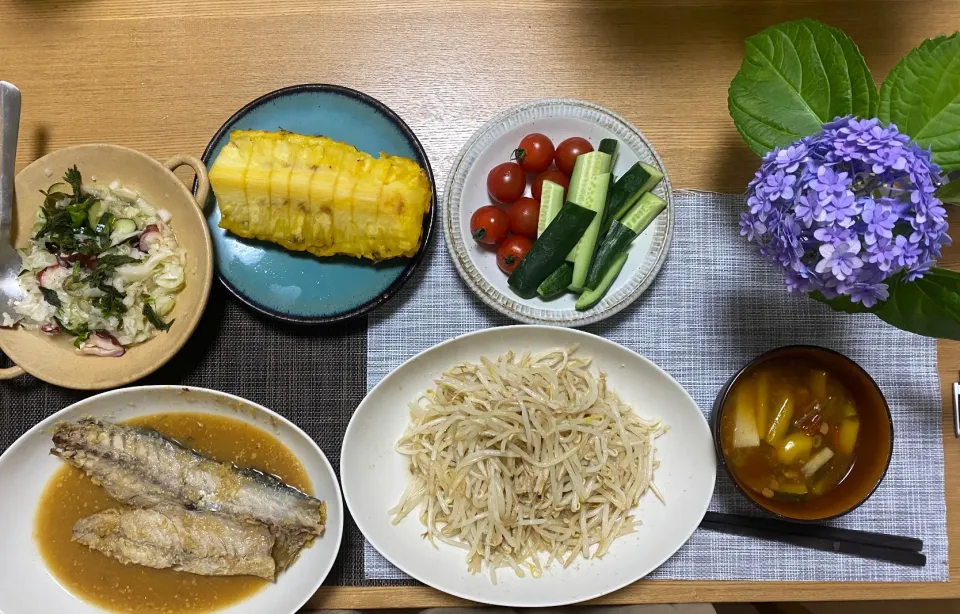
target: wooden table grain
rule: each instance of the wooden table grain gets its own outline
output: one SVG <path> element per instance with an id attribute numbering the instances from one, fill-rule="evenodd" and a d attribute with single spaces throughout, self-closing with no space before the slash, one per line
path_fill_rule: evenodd
<path id="1" fill-rule="evenodd" d="M 212 134 L 236 109 L 257 96 L 281 86 L 309 82 L 341 84 L 367 92 L 399 112 L 421 139 L 441 182 L 462 142 L 492 114 L 516 102 L 550 96 L 577 97 L 609 107 L 640 127 L 661 154 L 675 187 L 741 192 L 758 162 L 739 138 L 726 111 L 726 89 L 742 58 L 743 38 L 781 20 L 810 16 L 842 28 L 855 39 L 879 81 L 901 56 L 924 38 L 960 27 L 960 2 L 943 0 L 881 1 L 827 0 L 796 2 L 757 0 L 329 0 L 303 3 L 293 0 L 193 1 L 155 0 L 0 0 L 0 77 L 21 87 L 24 104 L 18 167 L 53 149 L 86 142 L 109 142 L 130 146 L 163 160 L 177 153 L 200 154 Z M 875 599 L 960 597 L 960 443 L 951 436 L 948 387 L 960 371 L 960 343 L 940 342 L 939 361 L 944 403 L 944 442 L 952 583 L 849 583 L 642 581 L 598 601 L 605 603 Z M 428 588 L 329 588 L 322 589 L 309 603 L 314 608 L 423 607 L 463 603 Z M 960 248 L 947 251 L 946 265 L 960 269 Z"/>

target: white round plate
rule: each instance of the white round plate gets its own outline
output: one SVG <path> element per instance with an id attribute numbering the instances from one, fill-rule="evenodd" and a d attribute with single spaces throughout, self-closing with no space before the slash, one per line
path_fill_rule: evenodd
<path id="1" fill-rule="evenodd" d="M 461 277 L 483 302 L 515 320 L 532 324 L 548 324 L 579 327 L 600 321 L 624 309 L 647 289 L 664 263 L 672 236 L 675 215 L 672 188 L 664 166 L 656 151 L 635 127 L 613 112 L 592 103 L 568 99 L 543 99 L 522 104 L 502 112 L 479 129 L 462 148 L 447 180 L 443 208 L 443 229 L 449 253 Z M 548 135 L 555 145 L 572 136 L 584 137 L 597 147 L 602 138 L 616 138 L 621 144 L 613 172 L 618 178 L 639 160 L 664 172 L 664 178 L 652 192 L 667 201 L 667 208 L 630 246 L 627 262 L 608 293 L 591 309 L 582 312 L 575 309 L 576 295 L 570 293 L 550 301 L 520 298 L 507 286 L 507 276 L 497 268 L 495 249 L 474 242 L 470 233 L 470 218 L 477 208 L 491 203 L 486 187 L 486 176 L 495 165 L 508 161 L 522 138 L 533 131 Z"/>
<path id="2" fill-rule="evenodd" d="M 347 506 L 366 539 L 395 566 L 425 584 L 458 597 L 488 604 L 511 607 L 553 607 L 595 598 L 637 581 L 663 563 L 684 544 L 702 520 L 715 487 L 716 461 L 712 437 L 707 422 L 691 397 L 673 378 L 647 359 L 615 343 L 581 331 L 545 326 L 514 326 L 489 329 L 465 335 L 436 346 L 408 360 L 380 382 L 359 405 L 345 433 L 341 459 L 341 477 Z M 394 526 L 387 511 L 398 503 L 409 478 L 409 462 L 393 448 L 409 423 L 408 404 L 433 385 L 439 374 L 464 361 L 477 362 L 482 355 L 492 359 L 510 350 L 535 352 L 579 344 L 578 352 L 593 358 L 593 367 L 607 373 L 609 386 L 641 416 L 662 418 L 671 429 L 657 440 L 657 457 L 661 462 L 654 479 L 668 503 L 664 507 L 651 492 L 641 498 L 636 514 L 643 523 L 636 532 L 617 539 L 603 559 L 579 560 L 566 569 L 556 565 L 547 568 L 541 578 L 519 578 L 510 570 L 499 570 L 495 586 L 487 573 L 469 574 L 463 549 L 438 543 L 436 550 L 424 537 L 418 511 Z"/>
<path id="3" fill-rule="evenodd" d="M 36 508 L 44 487 L 63 462 L 48 453 L 52 445 L 50 431 L 55 422 L 86 417 L 103 417 L 113 420 L 123 420 L 156 413 L 191 412 L 223 415 L 255 425 L 273 434 L 300 460 L 306 470 L 316 497 L 327 503 L 327 522 L 325 534 L 304 550 L 292 566 L 277 577 L 277 581 L 244 600 L 216 612 L 224 614 L 294 613 L 315 593 L 331 569 L 339 549 L 343 528 L 343 509 L 340 490 L 333 468 L 316 443 L 295 425 L 275 412 L 239 397 L 207 389 L 172 386 L 144 386 L 121 389 L 100 394 L 71 405 L 39 423 L 20 438 L 0 458 L 0 493 L 5 493 L 0 510 L 0 570 L 0 612 L 15 614 L 46 614 L 50 612 L 70 612 L 74 614 L 102 614 L 105 610 L 76 598 L 60 586 L 46 568 L 32 536 Z"/>

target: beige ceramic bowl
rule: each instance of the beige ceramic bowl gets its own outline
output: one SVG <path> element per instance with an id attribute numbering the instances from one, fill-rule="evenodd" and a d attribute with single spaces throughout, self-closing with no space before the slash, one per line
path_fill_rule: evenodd
<path id="1" fill-rule="evenodd" d="M 52 384 L 74 389 L 90 390 L 114 388 L 140 379 L 163 365 L 179 351 L 196 328 L 209 296 L 213 273 L 211 238 L 201 209 L 210 188 L 205 166 L 193 156 L 175 156 L 163 164 L 142 153 L 116 145 L 92 144 L 66 148 L 42 157 L 22 170 L 16 177 L 13 240 L 16 247 L 26 247 L 42 198 L 38 191 L 60 180 L 66 169 L 76 165 L 87 183 L 109 183 L 116 180 L 137 191 L 150 203 L 171 212 L 171 226 L 186 255 L 185 287 L 178 295 L 171 317 L 177 320 L 167 333 L 159 332 L 152 339 L 130 348 L 122 357 L 100 357 L 78 354 L 67 335 L 48 336 L 38 331 L 0 328 L 0 349 L 16 366 L 0 370 L 0 379 L 9 379 L 27 373 Z M 171 171 L 181 166 L 189 166 L 195 171 L 198 184 L 197 199 Z"/>

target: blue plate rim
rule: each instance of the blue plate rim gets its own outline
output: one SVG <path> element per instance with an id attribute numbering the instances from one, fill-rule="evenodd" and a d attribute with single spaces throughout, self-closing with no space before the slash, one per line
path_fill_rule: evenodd
<path id="1" fill-rule="evenodd" d="M 229 117 L 214 134 L 204 150 L 201 159 L 205 166 L 209 163 L 216 145 L 237 122 L 255 109 L 273 100 L 287 95 L 308 92 L 334 93 L 352 98 L 375 109 L 395 124 L 414 149 L 426 173 L 431 186 L 431 204 L 429 213 L 424 216 L 421 229 L 421 246 L 394 282 L 385 290 L 368 301 L 349 310 L 331 315 L 315 316 L 299 316 L 281 312 L 261 304 L 246 296 L 225 277 L 215 263 L 217 278 L 226 289 L 243 304 L 261 314 L 282 322 L 306 325 L 320 325 L 347 321 L 364 315 L 388 301 L 411 277 L 423 259 L 432 236 L 438 202 L 438 193 L 430 161 L 420 141 L 405 121 L 389 107 L 372 96 L 346 86 L 318 83 L 309 83 L 283 87 L 264 94 L 243 106 Z M 198 187 L 195 180 L 193 187 L 194 195 Z"/>

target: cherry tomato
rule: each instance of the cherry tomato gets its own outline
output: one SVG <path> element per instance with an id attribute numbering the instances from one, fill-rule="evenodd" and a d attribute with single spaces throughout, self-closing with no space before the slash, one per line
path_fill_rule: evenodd
<path id="1" fill-rule="evenodd" d="M 517 235 L 511 235 L 497 248 L 497 262 L 500 269 L 508 275 L 511 274 L 533 245 L 533 241 L 526 237 Z"/>
<path id="2" fill-rule="evenodd" d="M 569 177 L 555 168 L 550 168 L 534 178 L 532 185 L 532 193 L 534 198 L 539 202 L 541 198 L 542 188 L 543 181 L 548 180 L 562 186 L 566 192 L 569 186 Z"/>
<path id="3" fill-rule="evenodd" d="M 559 170 L 568 176 L 572 175 L 574 169 L 576 158 L 580 155 L 594 151 L 594 148 L 590 142 L 583 138 L 579 137 L 572 137 L 563 141 L 556 147 L 555 158 L 556 165 Z"/>
<path id="4" fill-rule="evenodd" d="M 494 200 L 504 204 L 511 204 L 522 196 L 526 186 L 526 176 L 520 165 L 515 162 L 507 162 L 498 165 L 489 172 L 487 179 L 487 187 L 489 194 Z"/>
<path id="5" fill-rule="evenodd" d="M 547 169 L 554 160 L 554 146 L 548 137 L 540 133 L 532 133 L 527 135 L 521 140 L 518 148 L 514 152 L 513 156 L 526 173 L 540 173 Z"/>
<path id="6" fill-rule="evenodd" d="M 506 238 L 510 229 L 510 220 L 506 212 L 496 206 L 489 205 L 478 208 L 472 216 L 470 227 L 472 236 L 477 242 L 491 245 L 498 244 Z"/>
<path id="7" fill-rule="evenodd" d="M 526 197 L 521 197 L 508 208 L 507 212 L 510 222 L 510 229 L 513 234 L 527 237 L 532 239 L 536 239 L 539 218 L 540 206 L 538 202 L 532 198 Z"/>

